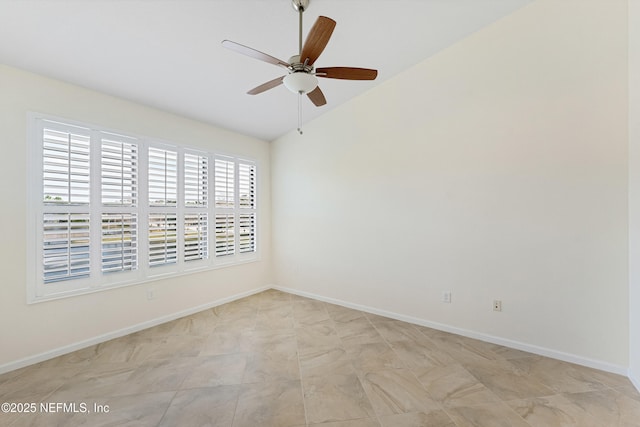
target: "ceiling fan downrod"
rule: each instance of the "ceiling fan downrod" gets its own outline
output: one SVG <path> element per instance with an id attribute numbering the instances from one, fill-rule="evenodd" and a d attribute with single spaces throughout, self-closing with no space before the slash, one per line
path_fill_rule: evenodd
<path id="1" fill-rule="evenodd" d="M 299 16 L 299 39 L 298 62 L 302 54 L 303 38 L 303 13 L 308 7 L 310 0 L 292 0 L 292 7 L 298 12 Z M 298 123 L 297 132 L 301 135 L 303 134 L 302 127 L 302 94 L 301 90 L 298 94 Z M 303 67 L 306 67 L 306 60 Z"/>
<path id="2" fill-rule="evenodd" d="M 308 8 L 310 0 L 292 0 L 292 6 L 299 14 L 299 50 L 298 54 L 301 55 L 302 50 L 303 38 L 302 30 L 303 26 L 303 12 Z"/>

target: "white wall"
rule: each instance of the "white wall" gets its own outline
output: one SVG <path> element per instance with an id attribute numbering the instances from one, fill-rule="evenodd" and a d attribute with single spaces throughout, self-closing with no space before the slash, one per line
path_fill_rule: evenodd
<path id="1" fill-rule="evenodd" d="M 626 372 L 629 356 L 627 240 L 627 1 L 539 0 L 305 126 L 303 138 L 293 132 L 272 143 L 273 236 L 276 283 L 281 287 L 439 324 L 617 372 Z M 443 290 L 452 290 L 453 304 L 439 302 Z M 492 312 L 492 299 L 503 300 L 503 312 Z"/>
<path id="2" fill-rule="evenodd" d="M 640 3 L 636 0 L 629 0 L 629 143 L 629 239 L 630 311 L 630 347 L 629 376 L 640 391 L 640 235 Z"/>
<path id="3" fill-rule="evenodd" d="M 40 354 L 50 352 L 160 318 L 253 291 L 271 283 L 270 236 L 270 163 L 268 143 L 240 135 L 102 94 L 0 65 L 0 176 L 0 182 L 3 207 L 0 211 L 0 235 L 13 245 L 0 245 L 0 259 L 2 274 L 0 292 L 0 372 L 37 360 Z M 30 305 L 26 305 L 26 172 L 26 135 L 28 111 L 34 111 L 187 145 L 247 156 L 258 160 L 260 185 L 259 226 L 259 242 L 263 248 L 261 261 L 233 267 L 183 276 L 178 278 Z M 146 300 L 146 288 L 153 285 L 157 299 Z"/>

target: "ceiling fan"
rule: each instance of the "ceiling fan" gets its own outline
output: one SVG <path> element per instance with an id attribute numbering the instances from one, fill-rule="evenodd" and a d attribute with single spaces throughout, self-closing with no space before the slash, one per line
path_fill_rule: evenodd
<path id="1" fill-rule="evenodd" d="M 310 0 L 292 0 L 292 5 L 299 15 L 299 50 L 297 55 L 293 55 L 287 62 L 244 45 L 228 40 L 223 40 L 222 45 L 226 48 L 250 57 L 285 68 L 288 74 L 266 82 L 248 91 L 249 95 L 256 95 L 283 84 L 291 91 L 300 95 L 299 100 L 298 131 L 301 135 L 301 95 L 306 94 L 313 104 L 319 107 L 326 104 L 326 99 L 318 84 L 317 77 L 350 80 L 374 80 L 377 76 L 377 70 L 372 69 L 349 67 L 327 67 L 314 69 L 314 64 L 325 48 L 337 23 L 333 19 L 323 16 L 319 16 L 309 33 L 304 44 L 302 42 L 302 22 L 303 12 L 308 8 Z"/>

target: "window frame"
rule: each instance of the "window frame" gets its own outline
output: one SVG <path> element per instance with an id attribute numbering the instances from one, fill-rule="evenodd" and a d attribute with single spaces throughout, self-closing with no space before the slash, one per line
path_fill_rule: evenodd
<path id="1" fill-rule="evenodd" d="M 240 156 L 142 136 L 41 113 L 29 112 L 27 116 L 27 290 L 27 304 L 36 303 L 127 286 L 132 286 L 169 277 L 175 277 L 198 271 L 211 270 L 261 260 L 257 236 L 260 216 L 258 212 L 258 176 L 254 180 L 255 205 L 253 210 L 255 217 L 255 247 L 253 252 L 240 254 L 237 250 L 234 255 L 220 259 L 215 256 L 215 219 L 218 210 L 215 206 L 215 157 L 222 156 L 235 161 L 236 195 L 238 191 L 237 175 L 239 162 L 252 164 L 256 171 L 260 169 L 257 161 Z M 44 201 L 43 150 L 43 133 L 45 126 L 55 123 L 63 128 L 77 128 L 90 133 L 90 204 L 86 205 L 46 206 Z M 89 213 L 90 255 L 89 277 L 48 283 L 44 282 L 44 268 L 43 264 L 44 214 L 52 210 L 56 212 Z M 102 138 L 105 134 L 124 138 L 137 144 L 137 199 L 134 205 L 115 205 L 103 204 L 102 157 Z M 136 269 L 111 272 L 102 272 L 103 232 L 103 214 L 133 214 L 136 218 Z M 175 205 L 165 206 L 152 206 L 149 201 L 148 170 L 148 155 L 150 147 L 172 150 L 177 153 L 177 199 Z M 177 215 L 176 263 L 158 266 L 149 266 L 149 215 L 164 212 Z M 186 154 L 204 156 L 207 163 L 207 201 L 205 205 L 187 206 L 185 198 L 185 158 Z M 206 258 L 186 260 L 185 237 L 185 223 L 187 215 L 202 214 L 207 215 L 206 246 Z M 234 214 L 236 218 L 235 230 L 236 248 L 239 248 L 239 213 L 235 207 Z"/>

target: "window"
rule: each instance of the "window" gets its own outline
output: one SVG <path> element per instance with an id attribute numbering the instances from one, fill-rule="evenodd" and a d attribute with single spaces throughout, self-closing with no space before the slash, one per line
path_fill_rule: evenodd
<path id="1" fill-rule="evenodd" d="M 196 150 L 181 146 L 113 132 L 91 126 L 30 114 L 30 161 L 28 173 L 31 178 L 29 214 L 33 225 L 28 245 L 34 256 L 29 257 L 28 301 L 33 302 L 132 284 L 206 268 L 215 268 L 259 259 L 256 242 L 257 219 L 256 200 L 256 162 L 241 158 Z"/>

